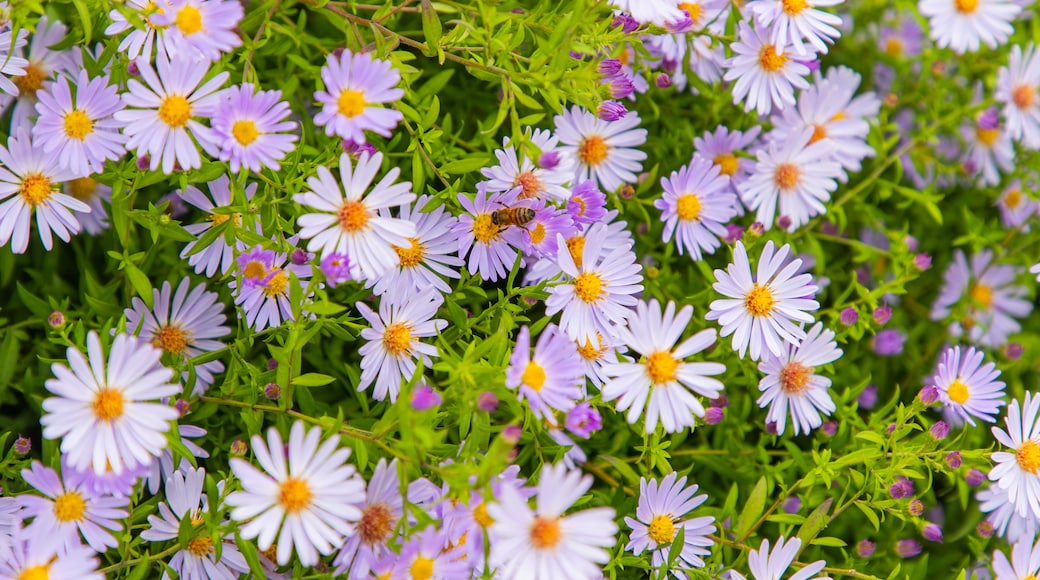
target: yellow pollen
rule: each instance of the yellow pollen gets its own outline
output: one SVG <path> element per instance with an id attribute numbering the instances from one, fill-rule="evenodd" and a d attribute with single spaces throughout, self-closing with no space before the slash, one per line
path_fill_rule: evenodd
<path id="1" fill-rule="evenodd" d="M 773 73 L 783 68 L 787 61 L 787 56 L 777 52 L 773 45 L 766 44 L 761 47 L 759 54 L 759 63 L 761 68 L 767 72 Z"/>
<path id="2" fill-rule="evenodd" d="M 969 390 L 966 384 L 961 381 L 959 377 L 947 387 L 947 394 L 951 400 L 959 404 L 964 404 L 969 398 Z"/>
<path id="3" fill-rule="evenodd" d="M 539 178 L 531 172 L 527 171 L 518 175 L 513 184 L 513 187 L 521 186 L 521 191 L 518 197 L 520 199 L 525 199 L 535 197 L 544 189 L 544 186 Z"/>
<path id="4" fill-rule="evenodd" d="M 152 341 L 153 346 L 161 348 L 166 352 L 173 354 L 183 354 L 192 341 L 190 339 L 189 334 L 177 326 L 171 325 L 167 325 L 160 328 L 156 333 Z"/>
<path id="5" fill-rule="evenodd" d="M 587 205 L 584 199 L 580 197 L 575 197 L 570 201 L 576 201 L 579 207 L 577 214 L 579 216 L 584 216 L 587 209 Z"/>
<path id="6" fill-rule="evenodd" d="M 346 89 L 341 92 L 337 102 L 338 109 L 338 113 L 348 118 L 352 118 L 363 113 L 367 103 L 366 102 L 364 92 Z"/>
<path id="7" fill-rule="evenodd" d="M 49 572 L 50 564 L 48 563 L 24 568 L 18 575 L 16 580 L 50 580 Z"/>
<path id="8" fill-rule="evenodd" d="M 272 298 L 286 294 L 289 280 L 289 278 L 283 270 L 279 269 L 267 280 L 264 289 L 264 291 L 267 297 Z"/>
<path id="9" fill-rule="evenodd" d="M 782 0 L 783 7 L 783 11 L 790 16 L 795 16 L 801 13 L 808 6 L 808 2 L 805 0 Z"/>
<path id="10" fill-rule="evenodd" d="M 976 131 L 977 138 L 984 146 L 989 147 L 1000 137 L 1000 129 L 989 129 L 977 128 Z"/>
<path id="11" fill-rule="evenodd" d="M 433 577 L 434 560 L 420 556 L 414 560 L 409 569 L 411 580 L 428 580 Z"/>
<path id="12" fill-rule="evenodd" d="M 253 120 L 239 120 L 233 124 L 231 133 L 235 140 L 242 146 L 246 146 L 255 141 L 260 134 Z"/>
<path id="13" fill-rule="evenodd" d="M 1040 467 L 1040 445 L 1031 440 L 1027 439 L 1022 444 L 1016 452 L 1016 460 L 1023 470 L 1035 474 Z"/>
<path id="14" fill-rule="evenodd" d="M 306 481 L 294 477 L 290 477 L 281 484 L 279 494 L 278 500 L 283 509 L 290 513 L 296 513 L 308 507 L 311 503 L 313 495 Z"/>
<path id="15" fill-rule="evenodd" d="M 180 95 L 170 95 L 163 99 L 160 105 L 158 113 L 159 118 L 170 127 L 177 128 L 182 127 L 187 124 L 192 115 L 192 109 L 191 105 L 185 97 Z"/>
<path id="16" fill-rule="evenodd" d="M 1037 580 L 1035 575 L 1031 574 L 1027 576 L 1022 580 Z"/>
<path id="17" fill-rule="evenodd" d="M 249 261 L 243 270 L 243 277 L 254 280 L 264 278 L 267 274 L 267 270 L 263 263 L 256 261 Z"/>
<path id="18" fill-rule="evenodd" d="M 673 521 L 671 517 L 667 515 L 655 515 L 652 519 L 648 528 L 648 536 L 658 544 L 665 544 L 671 542 L 675 535 L 676 529 Z"/>
<path id="19" fill-rule="evenodd" d="M 678 5 L 678 9 L 685 11 L 688 15 L 691 21 L 695 23 L 699 20 L 702 10 L 700 3 L 683 2 Z"/>
<path id="20" fill-rule="evenodd" d="M 815 124 L 813 133 L 809 141 L 809 145 L 815 143 L 827 137 L 827 133 L 826 129 L 823 125 L 819 124 Z"/>
<path id="21" fill-rule="evenodd" d="M 495 519 L 491 518 L 487 511 L 487 507 L 485 502 L 482 502 L 474 508 L 473 513 L 474 520 L 483 528 L 487 528 L 494 523 Z"/>
<path id="22" fill-rule="evenodd" d="M 395 356 L 399 357 L 407 353 L 410 349 L 413 338 L 411 332 L 410 326 L 404 323 L 394 323 L 386 327 L 383 338 L 383 344 L 386 351 Z"/>
<path id="23" fill-rule="evenodd" d="M 558 520 L 554 518 L 550 518 L 539 516 L 535 520 L 531 527 L 530 536 L 532 544 L 539 549 L 549 549 L 554 547 L 561 541 L 561 528 Z"/>
<path id="24" fill-rule="evenodd" d="M 769 316 L 772 312 L 776 302 L 771 291 L 767 286 L 761 285 L 756 283 L 748 293 L 745 298 L 745 306 L 748 312 L 757 317 Z"/>
<path id="25" fill-rule="evenodd" d="M 31 98 L 35 98 L 35 94 L 41 87 L 43 82 L 48 76 L 43 68 L 30 61 L 25 70 L 25 75 L 11 77 L 12 82 L 18 87 L 21 95 Z"/>
<path id="26" fill-rule="evenodd" d="M 585 237 L 579 234 L 566 240 L 567 247 L 572 259 L 577 267 L 581 268 L 583 264 L 583 260 L 582 256 L 585 243 Z"/>
<path id="27" fill-rule="evenodd" d="M 809 379 L 814 371 L 814 367 L 808 367 L 796 362 L 790 362 L 781 369 L 780 380 L 781 387 L 787 394 L 798 394 L 804 392 L 809 386 Z"/>
<path id="28" fill-rule="evenodd" d="M 590 338 L 585 340 L 584 344 L 579 341 L 577 343 L 577 350 L 582 357 L 587 360 L 597 360 L 605 353 L 606 349 L 603 345 L 602 337 L 597 331 L 596 336 L 597 342 L 594 344 Z"/>
<path id="29" fill-rule="evenodd" d="M 890 37 L 885 44 L 884 50 L 887 55 L 894 57 L 898 57 L 902 56 L 904 49 L 903 43 L 898 37 Z"/>
<path id="30" fill-rule="evenodd" d="M 720 167 L 720 174 L 732 177 L 737 171 L 739 166 L 737 157 L 733 153 L 720 154 L 713 159 L 714 163 Z"/>
<path id="31" fill-rule="evenodd" d="M 78 521 L 82 521 L 86 507 L 85 501 L 79 492 L 71 491 L 58 496 L 55 500 L 53 508 L 54 514 L 58 521 L 62 523 Z"/>
<path id="32" fill-rule="evenodd" d="M 395 523 L 393 515 L 389 508 L 384 504 L 380 503 L 369 506 L 363 511 L 361 519 L 358 524 L 358 530 L 359 536 L 362 542 L 369 545 L 382 544 L 386 542 L 392 530 Z"/>
<path id="33" fill-rule="evenodd" d="M 598 166 L 607 156 L 608 147 L 603 138 L 597 135 L 593 135 L 583 139 L 579 147 L 578 156 L 584 165 L 592 167 Z"/>
<path id="34" fill-rule="evenodd" d="M 472 229 L 475 239 L 480 242 L 488 245 L 494 240 L 498 238 L 501 231 L 500 227 L 494 224 L 493 219 L 490 213 L 482 213 L 477 215 L 473 222 Z"/>
<path id="35" fill-rule="evenodd" d="M 647 373 L 652 382 L 656 385 L 661 385 L 675 381 L 677 368 L 680 362 L 669 352 L 663 351 L 658 351 L 653 353 L 647 358 L 646 365 Z"/>
<path id="36" fill-rule="evenodd" d="M 421 244 L 418 238 L 409 238 L 411 245 L 407 248 L 396 246 L 391 246 L 398 256 L 402 267 L 415 267 L 423 262 L 425 251 L 425 245 Z"/>
<path id="37" fill-rule="evenodd" d="M 988 285 L 981 283 L 975 283 L 968 292 L 972 301 L 983 308 L 988 308 L 992 305 L 993 295 L 992 289 Z"/>
<path id="38" fill-rule="evenodd" d="M 263 555 L 272 562 L 276 561 L 277 551 L 277 544 L 272 543 L 272 544 L 268 549 L 264 550 L 260 550 L 259 553 Z"/>
<path id="39" fill-rule="evenodd" d="M 75 198 L 82 201 L 86 201 L 91 198 L 96 189 L 97 181 L 89 177 L 80 177 L 67 182 L 68 192 Z"/>
<path id="40" fill-rule="evenodd" d="M 628 65 L 631 60 L 631 55 L 627 49 L 622 51 L 620 55 L 619 54 L 617 58 L 619 62 L 623 65 Z"/>
<path id="41" fill-rule="evenodd" d="M 537 362 L 530 361 L 527 365 L 522 375 L 521 382 L 537 392 L 541 392 L 546 379 L 546 374 L 544 369 Z"/>
<path id="42" fill-rule="evenodd" d="M 575 280 L 574 285 L 574 291 L 576 296 L 585 303 L 593 303 L 599 300 L 605 294 L 603 281 L 599 274 L 591 272 L 585 272 L 580 274 Z"/>
<path id="43" fill-rule="evenodd" d="M 95 397 L 92 406 L 93 413 L 97 419 L 110 422 L 119 418 L 123 415 L 124 407 L 124 399 L 120 390 L 106 387 L 101 390 Z"/>
<path id="44" fill-rule="evenodd" d="M 1036 100 L 1036 88 L 1032 86 L 1024 84 L 1020 84 L 1015 87 L 1012 92 L 1012 101 L 1019 109 L 1027 109 L 1033 106 Z"/>
<path id="45" fill-rule="evenodd" d="M 697 194 L 685 194 L 678 197 L 677 204 L 677 214 L 680 219 L 684 221 L 694 221 L 699 220 L 699 216 L 701 211 L 701 203 Z"/>
<path id="46" fill-rule="evenodd" d="M 48 200 L 52 194 L 52 185 L 49 179 L 41 173 L 33 173 L 24 177 L 19 189 L 19 194 L 24 203 L 33 207 L 37 206 Z"/>
<path id="47" fill-rule="evenodd" d="M 338 212 L 338 218 L 342 229 L 349 233 L 355 233 L 366 229 L 369 216 L 368 210 L 362 202 L 356 201 L 346 201 L 341 207 Z"/>
<path id="48" fill-rule="evenodd" d="M 1005 205 L 1010 209 L 1014 209 L 1018 207 L 1022 200 L 1022 193 L 1020 189 L 1015 188 L 1007 192 L 1005 196 L 1004 201 Z"/>
<path id="49" fill-rule="evenodd" d="M 539 222 L 535 226 L 530 232 L 531 240 L 533 244 L 539 244 L 543 242 L 547 234 L 546 229 L 543 223 Z"/>
<path id="50" fill-rule="evenodd" d="M 978 6 L 979 0 L 954 0 L 954 4 L 957 11 L 966 14 L 970 14 L 975 12 Z"/>
<path id="51" fill-rule="evenodd" d="M 241 225 L 241 215 L 237 213 L 232 214 L 210 214 L 207 219 L 215 225 L 219 225 L 231 219 L 236 227 Z M 256 263 L 255 261 L 250 263 Z"/>
<path id="52" fill-rule="evenodd" d="M 175 22 L 180 31 L 186 36 L 199 32 L 203 29 L 201 12 L 193 6 L 189 5 L 185 5 L 178 13 L 175 19 Z"/>
<path id="53" fill-rule="evenodd" d="M 189 541 L 186 548 L 187 551 L 197 557 L 201 558 L 209 554 L 213 551 L 213 541 L 208 537 L 198 537 Z"/>
<path id="54" fill-rule="evenodd" d="M 93 121 L 81 110 L 76 109 L 67 114 L 64 119 L 64 130 L 67 137 L 83 141 L 85 137 L 93 132 Z"/>
<path id="55" fill-rule="evenodd" d="M 787 191 L 792 189 L 798 184 L 800 176 L 800 172 L 797 166 L 791 163 L 782 163 L 776 168 L 774 178 L 776 185 L 782 190 Z"/>

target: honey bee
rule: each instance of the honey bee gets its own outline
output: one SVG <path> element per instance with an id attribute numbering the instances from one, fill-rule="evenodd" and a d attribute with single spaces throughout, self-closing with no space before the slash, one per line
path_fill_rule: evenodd
<path id="1" fill-rule="evenodd" d="M 509 207 L 494 211 L 491 215 L 492 223 L 503 230 L 511 226 L 523 227 L 534 219 L 536 214 L 535 210 L 527 207 Z"/>

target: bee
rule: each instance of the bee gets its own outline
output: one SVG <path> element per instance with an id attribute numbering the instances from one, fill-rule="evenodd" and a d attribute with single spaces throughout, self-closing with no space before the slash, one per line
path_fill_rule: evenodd
<path id="1" fill-rule="evenodd" d="M 523 227 L 534 219 L 536 215 L 535 210 L 527 207 L 509 207 L 494 211 L 491 215 L 492 223 L 503 230 L 511 226 Z"/>

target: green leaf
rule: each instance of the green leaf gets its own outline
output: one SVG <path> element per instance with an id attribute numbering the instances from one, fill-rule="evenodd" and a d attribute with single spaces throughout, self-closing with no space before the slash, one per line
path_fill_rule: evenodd
<path id="1" fill-rule="evenodd" d="M 802 540 L 802 549 L 812 542 L 821 531 L 826 527 L 829 522 L 828 513 L 833 503 L 833 498 L 829 498 L 813 510 L 799 530 L 797 537 Z"/>
<path id="2" fill-rule="evenodd" d="M 828 547 L 843 547 L 847 546 L 847 543 L 839 538 L 833 537 L 819 537 L 812 540 L 811 544 L 816 545 Z"/>
<path id="3" fill-rule="evenodd" d="M 745 538 L 750 532 L 753 526 L 764 512 L 766 497 L 769 491 L 767 481 L 765 477 L 761 477 L 756 484 L 745 504 L 745 506 L 738 519 L 734 531 L 737 537 L 741 539 Z"/>
<path id="4" fill-rule="evenodd" d="M 617 470 L 628 482 L 631 486 L 639 486 L 640 476 L 635 472 L 629 464 L 622 460 L 608 455 L 601 455 L 600 458 L 604 460 Z"/>
<path id="5" fill-rule="evenodd" d="M 441 174 L 457 174 L 470 173 L 486 166 L 489 159 L 485 156 L 477 156 L 456 160 L 448 163 L 440 167 Z"/>
<path id="6" fill-rule="evenodd" d="M 437 54 L 437 48 L 439 47 L 442 34 L 442 25 L 431 1 L 429 0 L 422 0 L 421 5 L 423 32 L 426 39 L 429 50 L 426 52 L 427 56 L 433 56 Z"/>
<path id="7" fill-rule="evenodd" d="M 146 274 L 131 262 L 127 261 L 124 264 L 126 273 L 132 286 L 148 307 L 152 309 L 153 303 L 153 288 Z"/>
<path id="8" fill-rule="evenodd" d="M 305 387 L 315 387 L 327 385 L 335 381 L 335 378 L 327 375 L 315 373 L 307 373 L 293 378 L 291 382 L 293 385 Z"/>

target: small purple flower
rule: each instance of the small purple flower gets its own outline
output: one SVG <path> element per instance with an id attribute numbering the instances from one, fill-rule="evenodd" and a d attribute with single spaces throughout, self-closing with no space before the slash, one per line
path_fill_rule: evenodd
<path id="1" fill-rule="evenodd" d="M 737 224 L 729 224 L 726 226 L 727 234 L 724 241 L 728 244 L 733 244 L 737 241 L 741 240 L 745 231 L 743 227 Z"/>
<path id="2" fill-rule="evenodd" d="M 919 246 L 919 242 L 914 236 L 910 235 L 906 235 L 904 238 L 904 242 L 908 248 L 912 252 L 916 252 Z"/>
<path id="3" fill-rule="evenodd" d="M 984 519 L 977 526 L 977 531 L 980 536 L 984 538 L 990 538 L 994 534 L 995 530 L 992 524 L 988 520 Z"/>
<path id="4" fill-rule="evenodd" d="M 605 77 L 611 78 L 619 74 L 623 69 L 623 65 L 619 59 L 611 58 L 602 60 L 597 66 L 597 72 L 598 72 Z"/>
<path id="5" fill-rule="evenodd" d="M 829 437 L 833 437 L 836 433 L 839 424 L 835 421 L 830 420 L 824 422 L 821 426 L 821 432 L 825 435 Z"/>
<path id="6" fill-rule="evenodd" d="M 768 421 L 765 426 L 765 430 L 767 434 L 773 435 L 777 435 L 777 423 L 774 421 Z"/>
<path id="7" fill-rule="evenodd" d="M 508 425 L 502 430 L 501 435 L 504 440 L 514 445 L 519 442 L 522 432 L 520 425 Z"/>
<path id="8" fill-rule="evenodd" d="M 274 370 L 278 368 L 278 362 L 276 359 L 272 358 L 267 361 L 266 366 L 267 370 Z"/>
<path id="9" fill-rule="evenodd" d="M 440 405 L 443 401 L 442 396 L 430 386 L 426 384 L 419 384 L 413 391 L 411 395 L 410 401 L 412 408 L 418 411 L 424 411 Z"/>
<path id="10" fill-rule="evenodd" d="M 713 406 L 706 409 L 703 419 L 705 423 L 709 425 L 715 425 L 720 423 L 724 417 L 724 409 L 720 407 L 715 407 Z"/>
<path id="11" fill-rule="evenodd" d="M 913 482 L 904 476 L 898 476 L 896 482 L 891 485 L 889 490 L 892 498 L 897 499 L 912 497 L 915 492 L 915 488 Z"/>
<path id="12" fill-rule="evenodd" d="M 933 523 L 928 523 L 922 527 L 922 535 L 925 540 L 937 543 L 943 543 L 943 536 L 942 529 L 937 525 Z"/>
<path id="13" fill-rule="evenodd" d="M 280 398 L 281 394 L 281 390 L 279 385 L 275 383 L 268 383 L 263 390 L 265 397 L 270 400 L 276 400 Z"/>
<path id="14" fill-rule="evenodd" d="M 660 89 L 666 89 L 672 86 L 672 80 L 669 74 L 662 72 L 655 77 L 655 86 Z"/>
<path id="15" fill-rule="evenodd" d="M 1000 116 L 999 111 L 995 108 L 989 108 L 981 113 L 977 118 L 977 125 L 979 129 L 988 130 L 995 130 L 1000 128 Z"/>
<path id="16" fill-rule="evenodd" d="M 935 386 L 926 386 L 921 389 L 919 393 L 919 397 L 922 403 L 926 405 L 930 405 L 938 399 L 939 391 Z"/>
<path id="17" fill-rule="evenodd" d="M 493 413 L 498 407 L 499 401 L 496 395 L 492 392 L 488 391 L 484 391 L 479 394 L 477 400 L 477 406 L 479 410 L 489 413 Z"/>
<path id="18" fill-rule="evenodd" d="M 877 392 L 877 387 L 872 384 L 868 384 L 858 396 L 857 401 L 860 408 L 866 410 L 871 410 L 876 406 L 878 397 Z"/>
<path id="19" fill-rule="evenodd" d="M 567 414 L 565 421 L 565 425 L 568 430 L 575 435 L 584 439 L 588 439 L 593 432 L 597 431 L 602 427 L 602 423 L 600 413 L 587 402 L 582 402 L 573 407 Z"/>
<path id="20" fill-rule="evenodd" d="M 1004 351 L 1004 355 L 1007 359 L 1012 360 L 1016 360 L 1021 357 L 1024 352 L 1024 347 L 1019 343 L 1015 342 L 1011 342 L 1006 345 Z"/>
<path id="21" fill-rule="evenodd" d="M 977 487 L 983 483 L 986 479 L 986 474 L 974 468 L 969 470 L 965 476 L 965 480 L 967 484 L 971 487 Z"/>
<path id="22" fill-rule="evenodd" d="M 857 554 L 862 558 L 868 558 L 872 556 L 876 548 L 876 544 L 868 539 L 864 539 L 857 543 L 856 548 Z"/>
<path id="23" fill-rule="evenodd" d="M 20 455 L 24 455 L 30 452 L 32 445 L 31 439 L 21 434 L 20 433 L 14 444 L 14 450 L 16 454 Z"/>
<path id="24" fill-rule="evenodd" d="M 63 313 L 59 311 L 54 311 L 49 315 L 48 319 L 48 323 L 51 327 L 58 328 L 65 324 L 65 318 Z"/>
<path id="25" fill-rule="evenodd" d="M 791 218 L 786 215 L 782 215 L 777 218 L 776 224 L 779 229 L 787 230 L 791 226 L 792 222 Z"/>
<path id="26" fill-rule="evenodd" d="M 949 425 L 944 421 L 940 420 L 933 424 L 929 431 L 931 436 L 938 441 L 944 439 L 948 436 L 950 429 Z"/>
<path id="27" fill-rule="evenodd" d="M 888 305 L 882 305 L 875 309 L 873 313 L 873 319 L 876 324 L 883 325 L 887 323 L 891 318 L 892 310 Z"/>
<path id="28" fill-rule="evenodd" d="M 325 257 L 320 264 L 320 269 L 330 287 L 334 288 L 350 279 L 350 262 L 349 257 L 345 254 L 337 252 L 333 252 Z"/>
<path id="29" fill-rule="evenodd" d="M 915 517 L 919 516 L 923 513 L 924 509 L 923 503 L 918 499 L 914 499 L 909 502 L 908 507 L 908 511 L 911 515 Z"/>
<path id="30" fill-rule="evenodd" d="M 930 255 L 926 253 L 920 253 L 915 256 L 913 260 L 913 264 L 916 269 L 920 271 L 924 271 L 930 268 L 932 261 L 932 259 Z"/>
<path id="31" fill-rule="evenodd" d="M 765 229 L 764 224 L 758 221 L 754 221 L 748 229 L 748 235 L 759 236 L 763 235 Z"/>
<path id="32" fill-rule="evenodd" d="M 587 180 L 574 187 L 573 192 L 567 203 L 567 211 L 573 222 L 577 225 L 589 225 L 601 221 L 606 213 L 606 196 L 599 189 L 594 180 Z"/>
<path id="33" fill-rule="evenodd" d="M 801 60 L 793 59 L 797 62 L 808 68 L 810 72 L 814 72 L 820 69 L 821 63 L 819 59 Z"/>
<path id="34" fill-rule="evenodd" d="M 953 451 L 948 454 L 945 459 L 946 464 L 952 469 L 958 469 L 962 464 L 962 458 L 961 453 L 957 451 Z"/>
<path id="35" fill-rule="evenodd" d="M 537 162 L 539 167 L 545 169 L 550 170 L 555 168 L 561 163 L 561 155 L 556 151 L 550 151 L 541 154 Z"/>
<path id="36" fill-rule="evenodd" d="M 624 33 L 631 33 L 639 28 L 639 22 L 635 20 L 632 16 L 625 14 L 618 15 L 615 15 L 612 21 L 612 26 L 616 28 L 621 27 Z"/>
<path id="37" fill-rule="evenodd" d="M 911 558 L 921 553 L 922 547 L 920 543 L 915 540 L 910 538 L 902 539 L 897 542 L 895 550 L 897 555 L 902 558 Z"/>
<path id="38" fill-rule="evenodd" d="M 298 248 L 292 251 L 290 255 L 290 260 L 294 265 L 301 266 L 307 264 L 315 255 L 302 249 Z"/>
<path id="39" fill-rule="evenodd" d="M 229 445 L 229 451 L 232 456 L 240 457 L 245 455 L 248 449 L 247 444 L 241 439 L 236 439 Z"/>
<path id="40" fill-rule="evenodd" d="M 611 80 L 608 84 L 610 94 L 612 98 L 617 99 L 627 98 L 635 92 L 636 88 L 631 79 L 624 75 L 619 75 Z"/>
<path id="41" fill-rule="evenodd" d="M 786 513 L 791 514 L 795 514 L 799 512 L 801 507 L 801 499 L 796 496 L 790 496 L 784 500 L 782 506 L 782 510 Z"/>
<path id="42" fill-rule="evenodd" d="M 627 108 L 620 102 L 612 100 L 608 100 L 600 103 L 597 109 L 597 116 L 602 120 L 610 122 L 619 120 L 625 116 L 628 112 Z"/>
<path id="43" fill-rule="evenodd" d="M 275 170 L 280 169 L 280 162 L 293 149 L 299 137 L 291 132 L 297 130 L 297 123 L 287 120 L 292 112 L 287 103 L 281 100 L 282 93 L 278 90 L 258 91 L 250 82 L 224 90 L 216 111 L 212 116 L 212 142 L 219 150 L 219 158 L 229 163 L 232 172 L 236 173 L 245 168 L 258 173 L 265 167 Z"/>
<path id="44" fill-rule="evenodd" d="M 177 411 L 180 417 L 186 416 L 191 410 L 190 402 L 185 399 L 179 399 L 175 402 L 174 407 Z"/>
<path id="45" fill-rule="evenodd" d="M 880 356 L 894 356 L 902 353 L 903 347 L 906 340 L 906 335 L 899 331 L 894 329 L 888 329 L 878 333 L 872 341 L 873 351 Z"/>
<path id="46" fill-rule="evenodd" d="M 136 166 L 139 171 L 148 171 L 150 167 L 150 156 L 147 154 L 142 154 L 137 157 L 136 162 Z"/>
<path id="47" fill-rule="evenodd" d="M 855 308 L 851 307 L 847 307 L 841 311 L 840 317 L 840 321 L 842 325 L 846 326 L 850 326 L 855 324 L 858 320 L 858 312 Z"/>

